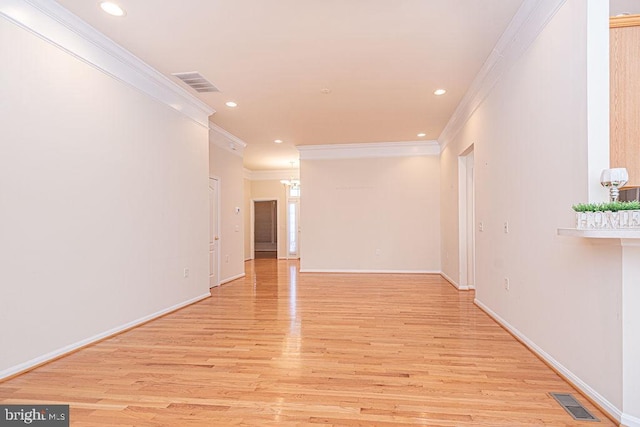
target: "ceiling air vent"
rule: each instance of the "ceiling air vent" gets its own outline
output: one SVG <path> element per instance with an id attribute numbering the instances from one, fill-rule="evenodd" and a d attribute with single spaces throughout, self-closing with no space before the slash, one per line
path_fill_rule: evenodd
<path id="1" fill-rule="evenodd" d="M 180 79 L 186 84 L 198 92 L 219 92 L 219 89 L 217 88 L 210 82 L 205 78 L 198 72 L 184 72 L 180 73 L 173 73 L 172 75 Z"/>

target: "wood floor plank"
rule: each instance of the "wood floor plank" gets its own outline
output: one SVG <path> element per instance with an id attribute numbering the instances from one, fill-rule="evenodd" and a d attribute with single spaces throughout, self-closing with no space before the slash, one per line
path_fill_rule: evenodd
<path id="1" fill-rule="evenodd" d="M 246 277 L 212 290 L 212 297 L 1 383 L 0 403 L 70 403 L 72 426 L 416 426 L 546 426 L 615 425 L 575 390 L 473 304 L 473 292 L 458 292 L 438 275 L 384 274 L 299 274 L 297 262 L 260 259 L 246 263 Z M 551 392 L 571 392 L 602 422 L 598 424 L 574 421 L 547 393 Z"/>

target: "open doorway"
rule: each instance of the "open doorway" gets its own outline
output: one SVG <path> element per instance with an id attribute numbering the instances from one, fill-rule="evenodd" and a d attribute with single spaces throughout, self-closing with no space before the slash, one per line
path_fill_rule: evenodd
<path id="1" fill-rule="evenodd" d="M 458 288 L 462 290 L 471 289 L 475 289 L 475 190 L 474 167 L 474 146 L 472 145 L 458 157 L 459 183 L 459 282 Z"/>
<path id="2" fill-rule="evenodd" d="M 278 225 L 277 215 L 278 209 L 277 204 L 277 200 L 269 200 L 265 201 L 254 201 L 254 256 L 256 259 L 265 258 L 277 259 L 278 235 Z"/>

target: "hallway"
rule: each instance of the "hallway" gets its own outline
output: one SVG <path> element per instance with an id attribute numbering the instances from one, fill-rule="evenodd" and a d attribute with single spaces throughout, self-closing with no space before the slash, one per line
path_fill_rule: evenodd
<path id="1" fill-rule="evenodd" d="M 253 426 L 348 425 L 383 426 L 401 425 L 464 426 L 594 425 L 574 421 L 547 393 L 552 392 L 573 393 L 601 422 L 596 425 L 613 425 L 609 420 L 523 346 L 473 304 L 473 292 L 458 292 L 438 275 L 362 274 L 298 274 L 298 261 L 257 260 L 246 262 L 246 277 L 212 290 L 212 297 L 36 369 L 0 384 L 0 403 L 58 403 L 71 405 L 71 426 L 223 426 L 240 425 Z"/>

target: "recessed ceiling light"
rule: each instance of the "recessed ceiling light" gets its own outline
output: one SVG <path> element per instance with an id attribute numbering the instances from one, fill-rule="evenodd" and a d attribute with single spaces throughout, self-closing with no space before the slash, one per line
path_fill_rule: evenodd
<path id="1" fill-rule="evenodd" d="M 331 89 L 327 88 L 322 88 L 320 92 L 323 94 L 329 94 L 331 93 Z"/>
<path id="2" fill-rule="evenodd" d="M 237 107 L 237 103 L 233 101 L 229 101 L 225 103 L 225 105 L 231 108 L 233 108 Z"/>
<path id="3" fill-rule="evenodd" d="M 273 143 L 280 144 L 283 142 L 283 141 L 279 139 L 277 139 L 273 141 L 275 142 Z"/>
<path id="4" fill-rule="evenodd" d="M 442 95 L 446 93 L 446 90 L 444 89 L 438 89 L 434 91 L 434 94 L 438 96 Z"/>
<path id="5" fill-rule="evenodd" d="M 100 7 L 107 13 L 113 16 L 120 17 L 125 15 L 125 11 L 118 5 L 115 3 L 107 1 L 105 1 L 100 3 Z"/>
<path id="6" fill-rule="evenodd" d="M 420 137 L 424 137 L 427 135 L 424 133 L 418 133 L 417 136 Z"/>

